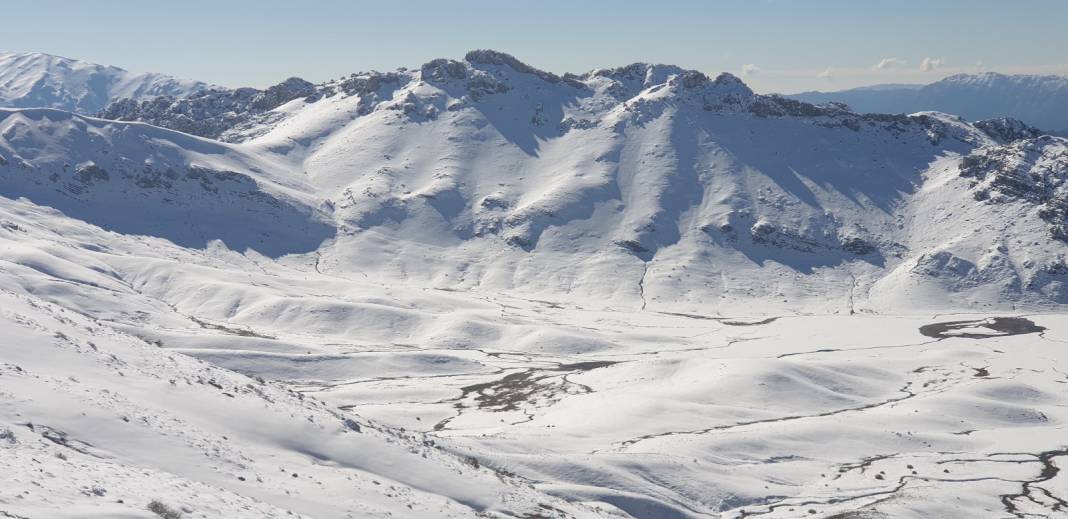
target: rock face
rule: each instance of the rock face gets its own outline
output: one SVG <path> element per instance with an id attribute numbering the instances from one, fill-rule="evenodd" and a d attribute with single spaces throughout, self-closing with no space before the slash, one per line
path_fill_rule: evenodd
<path id="1" fill-rule="evenodd" d="M 297 98 L 314 98 L 317 94 L 316 86 L 299 78 L 290 78 L 285 81 L 262 91 L 252 88 L 203 90 L 186 97 L 162 96 L 146 100 L 128 98 L 113 102 L 97 115 L 106 119 L 149 122 L 155 125 L 203 137 L 220 138 L 230 131 L 253 124 L 266 122 L 271 119 L 267 112 Z"/>
<path id="2" fill-rule="evenodd" d="M 134 73 L 115 67 L 98 65 L 41 53 L 0 53 L 0 107 L 39 107 L 54 108 L 86 114 L 94 114 L 114 101 L 126 98 L 138 100 L 150 99 L 159 96 L 183 97 L 210 86 L 202 82 L 182 80 L 161 74 Z"/>
<path id="3" fill-rule="evenodd" d="M 1016 140 L 1004 145 L 983 147 L 964 157 L 961 163 L 961 176 L 975 180 L 974 194 L 977 200 L 999 203 L 1008 200 L 1024 200 L 1037 206 L 1037 216 L 1049 224 L 1050 237 L 1068 242 L 1068 140 L 1059 137 L 1043 136 L 1029 139 Z"/>
<path id="4" fill-rule="evenodd" d="M 989 119 L 975 122 L 973 125 L 980 129 L 992 138 L 1001 143 L 1009 143 L 1017 140 L 1037 138 L 1043 134 L 1041 130 L 1030 126 L 1017 119 L 1003 117 L 1001 118 Z"/>
<path id="5" fill-rule="evenodd" d="M 390 86 L 395 85 L 405 76 L 397 73 L 378 73 L 352 74 L 342 79 L 318 85 L 294 77 L 263 90 L 251 88 L 228 89 L 216 88 L 204 90 L 185 97 L 163 96 L 150 99 L 122 99 L 110 104 L 96 115 L 107 119 L 144 122 L 194 135 L 226 141 L 242 141 L 258 135 L 264 127 L 281 119 L 282 115 L 271 112 L 294 99 L 310 104 L 327 95 L 359 96 L 366 100 L 359 111 L 367 114 L 381 89 L 390 92 Z"/>

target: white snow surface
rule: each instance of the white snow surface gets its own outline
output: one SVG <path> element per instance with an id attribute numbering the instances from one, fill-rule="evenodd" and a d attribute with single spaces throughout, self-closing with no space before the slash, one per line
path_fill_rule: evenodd
<path id="1" fill-rule="evenodd" d="M 93 115 L 112 102 L 122 98 L 145 99 L 165 95 L 180 97 L 211 86 L 203 82 L 177 79 L 166 75 L 151 73 L 136 73 L 112 66 L 105 66 L 43 53 L 0 52 L 0 106 L 20 108 L 29 107 L 43 107 L 60 109 Z"/>
<path id="2" fill-rule="evenodd" d="M 492 51 L 475 51 L 462 61 L 438 60 L 353 90 L 286 102 L 235 143 L 223 143 L 141 123 L 108 121 L 45 108 L 0 110 L 0 460 L 5 468 L 0 517 L 156 517 L 146 506 L 155 499 L 188 517 L 838 517 L 1066 517 L 1068 388 L 1068 268 L 1064 241 L 1068 140 L 1046 136 L 1007 143 L 952 115 L 869 116 L 755 95 L 738 79 L 643 63 L 559 78 Z"/>

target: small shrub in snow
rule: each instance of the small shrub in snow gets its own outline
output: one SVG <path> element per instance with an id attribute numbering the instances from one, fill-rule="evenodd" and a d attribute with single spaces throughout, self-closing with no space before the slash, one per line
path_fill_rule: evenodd
<path id="1" fill-rule="evenodd" d="M 147 509 L 164 519 L 181 519 L 183 513 L 170 507 L 158 500 L 153 500 L 148 504 Z"/>

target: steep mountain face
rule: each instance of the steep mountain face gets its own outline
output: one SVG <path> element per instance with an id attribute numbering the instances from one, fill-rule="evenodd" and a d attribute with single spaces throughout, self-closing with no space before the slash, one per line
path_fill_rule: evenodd
<path id="1" fill-rule="evenodd" d="M 1016 118 L 1045 130 L 1063 134 L 1068 132 L 1068 78 L 1054 75 L 1007 75 L 988 72 L 977 74 L 958 74 L 928 85 L 890 85 L 880 88 L 867 87 L 834 92 L 807 92 L 787 96 L 794 99 L 815 103 L 841 102 L 860 112 L 871 113 L 909 113 L 926 110 L 933 110 L 956 114 L 972 120 L 1006 117 Z"/>
<path id="2" fill-rule="evenodd" d="M 518 291 L 545 298 L 587 300 L 681 311 L 731 308 L 763 313 L 776 308 L 833 312 L 947 305 L 966 308 L 995 301 L 1005 305 L 1062 302 L 1068 296 L 1054 284 L 1043 292 L 1030 289 L 1042 265 L 1057 263 L 1065 250 L 1056 242 L 1058 205 L 1032 197 L 1014 197 L 1005 205 L 986 198 L 961 158 L 979 149 L 994 149 L 1041 133 L 1018 121 L 1003 119 L 971 123 L 936 112 L 907 115 L 857 114 L 838 104 L 814 105 L 782 97 L 757 95 L 729 73 L 715 78 L 670 66 L 639 64 L 563 77 L 541 71 L 496 51 L 473 51 L 463 61 L 435 60 L 415 70 L 360 74 L 315 86 L 294 78 L 265 91 L 213 91 L 181 100 L 166 98 L 111 106 L 105 115 L 145 121 L 240 143 L 235 149 L 269 160 L 304 181 L 332 212 L 338 235 L 318 250 L 321 271 L 367 273 L 454 288 Z"/>
<path id="3" fill-rule="evenodd" d="M 197 81 L 182 80 L 161 74 L 143 73 L 134 73 L 115 67 L 98 65 L 48 54 L 0 52 L 0 107 L 16 108 L 35 107 L 53 108 L 87 114 L 95 113 L 114 101 L 125 98 L 146 99 L 161 96 L 171 96 L 182 97 L 196 91 L 208 88 L 207 84 Z"/>

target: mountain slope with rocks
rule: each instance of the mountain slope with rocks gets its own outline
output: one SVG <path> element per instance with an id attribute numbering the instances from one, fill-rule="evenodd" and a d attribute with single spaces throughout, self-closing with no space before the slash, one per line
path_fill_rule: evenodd
<path id="1" fill-rule="evenodd" d="M 936 112 L 901 115 L 857 114 L 837 104 L 814 105 L 777 96 L 758 95 L 728 73 L 715 78 L 669 66 L 640 64 L 562 76 L 540 71 L 499 52 L 475 51 L 462 61 L 435 60 L 415 70 L 358 74 L 319 86 L 293 79 L 266 91 L 212 94 L 261 102 L 230 105 L 209 96 L 116 105 L 104 113 L 187 130 L 190 119 L 203 121 L 200 133 L 230 141 L 287 165 L 333 206 L 339 235 L 320 251 L 322 269 L 337 272 L 358 271 L 464 289 L 517 290 L 544 298 L 584 298 L 678 310 L 721 307 L 835 311 L 891 311 L 917 294 L 947 293 L 931 303 L 962 308 L 990 305 L 1040 305 L 1064 302 L 1060 289 L 1029 290 L 1042 265 L 1055 264 L 1064 255 L 1045 211 L 1024 196 L 1000 205 L 977 194 L 960 162 L 975 150 L 1038 137 L 1040 131 L 1008 118 L 971 123 Z M 997 271 L 984 271 L 984 260 L 1002 255 Z M 210 106 L 223 107 L 201 119 L 191 116 Z M 429 247 L 439 251 L 430 263 L 420 251 Z"/>

